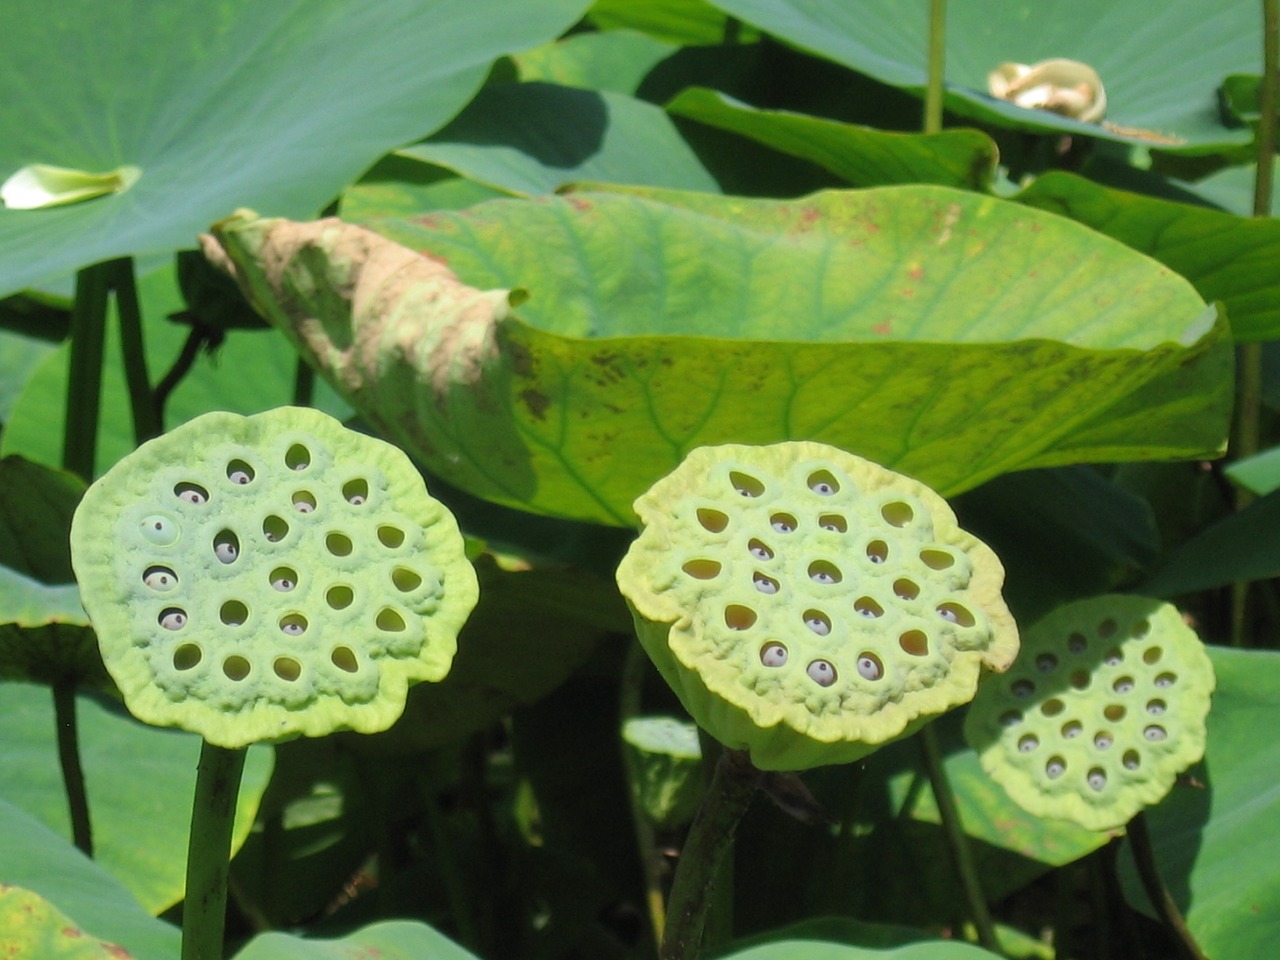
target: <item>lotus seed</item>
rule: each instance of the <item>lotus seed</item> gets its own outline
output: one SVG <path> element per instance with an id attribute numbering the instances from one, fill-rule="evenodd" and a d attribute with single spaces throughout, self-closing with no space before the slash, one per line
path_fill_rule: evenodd
<path id="1" fill-rule="evenodd" d="M 1105 664 L 1109 666 L 1118 666 L 1123 660 L 1123 653 L 1118 649 L 1113 649 L 1108 652 L 1104 659 Z"/>
<path id="2" fill-rule="evenodd" d="M 839 489 L 839 485 L 832 474 L 826 471 L 820 471 L 808 477 L 808 484 L 811 490 L 821 496 L 833 496 Z"/>
<path id="3" fill-rule="evenodd" d="M 763 664 L 769 667 L 781 667 L 786 663 L 788 655 L 786 647 L 779 643 L 768 643 L 762 648 L 760 656 Z"/>
<path id="4" fill-rule="evenodd" d="M 962 627 L 972 627 L 975 623 L 973 616 L 968 609 L 958 604 L 948 602 L 939 605 L 936 611 L 943 619 Z"/>
<path id="5" fill-rule="evenodd" d="M 748 547 L 749 551 L 753 557 L 762 560 L 768 560 L 774 558 L 774 553 L 771 548 L 759 541 L 754 539 L 749 542 Z"/>
<path id="6" fill-rule="evenodd" d="M 1113 685 L 1115 692 L 1122 695 L 1131 692 L 1134 688 L 1134 682 L 1132 678 L 1128 677 L 1122 677 L 1115 681 Z"/>
<path id="7" fill-rule="evenodd" d="M 1050 779 L 1058 779 L 1065 773 L 1066 767 L 1065 761 L 1061 758 L 1057 757 L 1052 757 L 1046 764 L 1045 770 L 1046 776 Z"/>
<path id="8" fill-rule="evenodd" d="M 145 517 L 140 524 L 140 531 L 143 537 L 155 546 L 170 546 L 178 540 L 180 533 L 180 529 L 176 521 L 167 516 L 158 514 Z"/>
<path id="9" fill-rule="evenodd" d="M 774 531 L 780 533 L 789 533 L 795 531 L 797 524 L 795 518 L 789 515 L 783 514 L 775 515 L 771 518 L 771 526 Z"/>
<path id="10" fill-rule="evenodd" d="M 871 681 L 880 680 L 883 675 L 883 665 L 877 656 L 869 652 L 865 652 L 859 656 L 856 664 L 859 675 L 864 679 Z"/>
<path id="11" fill-rule="evenodd" d="M 1035 657 L 1035 665 L 1037 670 L 1041 673 L 1051 673 L 1056 667 L 1058 663 L 1057 659 L 1052 653 L 1041 653 Z"/>
<path id="12" fill-rule="evenodd" d="M 215 537 L 213 546 L 215 555 L 218 560 L 225 564 L 233 563 L 239 555 L 239 546 L 238 539 L 233 533 L 224 530 Z"/>
<path id="13" fill-rule="evenodd" d="M 753 477 L 736 471 L 729 474 L 730 482 L 737 493 L 743 497 L 752 498 L 758 497 L 764 493 L 764 483 Z"/>
<path id="14" fill-rule="evenodd" d="M 884 610 L 875 600 L 868 597 L 863 597 L 855 601 L 854 608 L 857 613 L 864 617 L 871 619 L 877 618 L 883 615 Z"/>
<path id="15" fill-rule="evenodd" d="M 313 512 L 316 508 L 316 500 L 310 493 L 304 492 L 298 492 L 292 497 L 292 501 L 294 508 L 297 512 L 305 514 Z"/>
<path id="16" fill-rule="evenodd" d="M 811 631 L 820 636 L 826 636 L 830 634 L 831 626 L 829 619 L 823 614 L 817 611 L 807 611 L 804 616 L 804 620 L 805 624 Z"/>
<path id="17" fill-rule="evenodd" d="M 175 588 L 178 584 L 178 580 L 174 572 L 168 567 L 149 567 L 144 573 L 143 581 L 146 586 L 157 591 L 166 592 Z"/>
<path id="18" fill-rule="evenodd" d="M 1018 742 L 1018 750 L 1023 753 L 1033 752 L 1039 745 L 1039 740 L 1035 735 L 1027 734 L 1021 737 Z"/>
<path id="19" fill-rule="evenodd" d="M 1002 714 L 999 719 L 1000 725 L 1006 727 L 1012 727 L 1022 722 L 1023 716 L 1021 712 L 1014 710 L 1010 710 Z"/>
<path id="20" fill-rule="evenodd" d="M 1150 631 L 1151 627 L 1150 621 L 1144 618 L 1138 621 L 1132 629 L 1130 635 L 1135 639 L 1139 640 L 1147 636 Z"/>
<path id="21" fill-rule="evenodd" d="M 1070 721 L 1064 724 L 1061 731 L 1062 735 L 1065 739 L 1073 739 L 1079 736 L 1083 730 L 1082 724 L 1077 721 Z"/>
<path id="22" fill-rule="evenodd" d="M 808 665 L 807 674 L 817 684 L 827 688 L 836 682 L 836 672 L 834 668 L 827 660 L 815 660 Z"/>
<path id="23" fill-rule="evenodd" d="M 182 629 L 187 624 L 187 616 L 182 610 L 175 608 L 167 608 L 160 614 L 159 621 L 160 625 L 165 629 L 175 631 Z"/>
<path id="24" fill-rule="evenodd" d="M 1087 641 L 1084 636 L 1078 633 L 1073 633 L 1068 639 L 1067 646 L 1070 653 L 1077 654 L 1083 653 L 1087 648 Z"/>
<path id="25" fill-rule="evenodd" d="M 1114 619 L 1108 618 L 1100 623 L 1098 629 L 1099 636 L 1105 639 L 1112 637 L 1118 632 L 1118 625 Z"/>
<path id="26" fill-rule="evenodd" d="M 263 527 L 264 537 L 270 542 L 278 542 L 284 539 L 287 535 L 289 531 L 289 525 L 281 518 L 277 516 L 268 516 L 263 523 Z"/>
<path id="27" fill-rule="evenodd" d="M 188 503 L 198 505 L 208 502 L 208 492 L 202 487 L 193 483 L 180 483 L 174 487 L 175 495 L 180 499 Z"/>
<path id="28" fill-rule="evenodd" d="M 1146 739 L 1150 741 L 1163 741 L 1167 736 L 1167 732 L 1161 727 L 1156 725 L 1146 726 L 1143 732 Z"/>
<path id="29" fill-rule="evenodd" d="M 1140 764 L 1140 758 L 1138 753 L 1133 750 L 1125 751 L 1122 762 L 1126 769 L 1135 770 L 1139 768 Z"/>
<path id="30" fill-rule="evenodd" d="M 840 571 L 834 565 L 824 561 L 817 561 L 810 565 L 808 573 L 811 579 L 817 583 L 827 585 L 838 583 L 842 578 Z"/>
<path id="31" fill-rule="evenodd" d="M 1019 679 L 1011 684 L 1011 692 L 1014 697 L 1021 699 L 1025 699 L 1029 697 L 1033 694 L 1035 689 L 1034 685 L 1030 680 L 1024 679 Z"/>
<path id="32" fill-rule="evenodd" d="M 1087 778 L 1087 782 L 1090 788 L 1096 791 L 1100 791 L 1105 788 L 1107 780 L 1105 773 L 1101 768 L 1094 768 L 1089 771 Z"/>
<path id="33" fill-rule="evenodd" d="M 885 563 L 888 558 L 888 545 L 883 541 L 876 540 L 869 543 L 866 549 L 866 553 L 868 558 L 872 563 L 879 564 Z"/>
<path id="34" fill-rule="evenodd" d="M 227 471 L 227 475 L 231 482 L 238 485 L 247 485 L 252 481 L 255 475 L 253 470 L 245 461 L 235 460 L 228 465 Z"/>
<path id="35" fill-rule="evenodd" d="M 1154 685 L 1159 688 L 1167 688 L 1172 686 L 1176 679 L 1174 675 L 1170 673 L 1164 673 L 1156 677 Z"/>
<path id="36" fill-rule="evenodd" d="M 310 464 L 311 460 L 311 456 L 307 448 L 299 444 L 293 444 L 286 453 L 285 461 L 288 468 L 297 471 L 305 470 Z"/>
<path id="37" fill-rule="evenodd" d="M 778 582 L 762 574 L 756 573 L 753 578 L 753 582 L 757 590 L 762 593 L 771 595 L 777 593 L 779 589 Z"/>
<path id="38" fill-rule="evenodd" d="M 1165 702 L 1161 700 L 1154 700 L 1147 702 L 1146 711 L 1152 715 L 1160 715 L 1165 713 L 1167 708 Z"/>
<path id="39" fill-rule="evenodd" d="M 299 614 L 291 614 L 282 618 L 279 625 L 282 632 L 290 636 L 300 636 L 307 630 L 307 619 Z"/>
<path id="40" fill-rule="evenodd" d="M 1101 732 L 1095 735 L 1094 740 L 1095 747 L 1101 750 L 1106 750 L 1112 745 L 1114 741 L 1112 736 L 1109 733 Z"/>
<path id="41" fill-rule="evenodd" d="M 837 515 L 822 515 L 819 519 L 819 526 L 823 529 L 828 531 L 842 533 L 847 532 L 847 522 L 844 517 Z"/>
<path id="42" fill-rule="evenodd" d="M 297 575 L 291 568 L 278 568 L 271 573 L 270 585 L 277 591 L 286 592 L 292 591 L 297 586 Z"/>

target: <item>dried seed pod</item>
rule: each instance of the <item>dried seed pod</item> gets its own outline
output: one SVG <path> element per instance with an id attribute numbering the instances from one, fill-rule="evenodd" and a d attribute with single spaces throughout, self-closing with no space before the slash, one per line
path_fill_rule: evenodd
<path id="1" fill-rule="evenodd" d="M 981 668 L 1004 669 L 1018 652 L 1017 630 L 1000 595 L 1004 570 L 990 549 L 960 529 L 945 500 L 921 484 L 836 448 L 809 441 L 759 447 L 732 445 L 699 448 L 635 503 L 644 528 L 618 569 L 618 583 L 632 610 L 640 641 L 696 721 L 728 747 L 747 750 L 760 769 L 793 770 L 853 760 L 972 697 Z"/>
<path id="2" fill-rule="evenodd" d="M 1090 830 L 1121 828 L 1137 811 L 1164 798 L 1178 774 L 1204 755 L 1205 723 L 1215 682 L 1212 665 L 1199 640 L 1174 607 L 1157 600 L 1128 595 L 1110 595 L 1087 599 L 1063 606 L 1032 627 L 1023 637 L 1023 652 L 1007 675 L 983 683 L 965 721 L 966 738 L 978 753 L 983 767 L 1019 805 L 1032 814 L 1074 821 Z M 1035 750 L 1021 746 L 1026 736 L 1036 739 Z"/>
<path id="3" fill-rule="evenodd" d="M 303 408 L 282 408 L 248 418 L 226 413 L 208 414 L 138 448 L 89 488 L 74 518 L 71 536 L 73 562 L 83 602 L 96 630 L 104 660 L 133 713 L 146 722 L 184 727 L 223 747 L 350 729 L 368 733 L 386 728 L 401 714 L 408 684 L 442 678 L 449 672 L 459 631 L 477 600 L 477 582 L 452 515 L 427 493 L 417 470 L 398 448 L 345 428 L 325 414 Z"/>

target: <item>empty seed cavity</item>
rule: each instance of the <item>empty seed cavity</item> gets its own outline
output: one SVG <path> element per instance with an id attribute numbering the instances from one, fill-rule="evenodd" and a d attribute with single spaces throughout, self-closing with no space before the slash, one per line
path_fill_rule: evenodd
<path id="1" fill-rule="evenodd" d="M 1158 725 L 1150 725 L 1144 728 L 1143 735 L 1146 740 L 1156 742 L 1165 740 L 1168 734 L 1163 727 Z"/>
<path id="2" fill-rule="evenodd" d="M 172 631 L 176 631 L 182 629 L 186 624 L 188 619 L 186 613 L 182 609 L 174 607 L 163 609 L 158 618 L 158 621 L 162 628 Z"/>
<path id="3" fill-rule="evenodd" d="M 768 667 L 780 667 L 786 664 L 788 653 L 786 647 L 780 643 L 772 642 L 761 647 L 760 656 L 762 664 Z"/>
<path id="4" fill-rule="evenodd" d="M 292 495 L 292 502 L 294 510 L 300 513 L 307 514 L 315 511 L 317 503 L 315 498 L 309 491 L 298 491 Z"/>
<path id="5" fill-rule="evenodd" d="M 1173 686 L 1176 680 L 1175 674 L 1165 672 L 1157 676 L 1153 684 L 1157 687 L 1164 689 Z"/>
<path id="6" fill-rule="evenodd" d="M 251 670 L 251 664 L 245 657 L 238 655 L 231 655 L 224 660 L 222 666 L 224 676 L 233 681 L 242 681 L 248 676 Z"/>
<path id="7" fill-rule="evenodd" d="M 284 539 L 287 535 L 289 531 L 289 525 L 283 518 L 273 515 L 265 518 L 263 522 L 263 533 L 266 540 L 270 542 L 278 542 Z"/>
<path id="8" fill-rule="evenodd" d="M 1130 693 L 1134 688 L 1134 680 L 1130 677 L 1126 676 L 1117 679 L 1113 684 L 1113 690 L 1118 694 L 1124 695 Z"/>
<path id="9" fill-rule="evenodd" d="M 330 587 L 326 592 L 325 597 L 326 603 L 332 610 L 342 610 L 350 606 L 354 599 L 354 593 L 351 587 L 344 584 L 339 584 Z"/>
<path id="10" fill-rule="evenodd" d="M 376 617 L 375 622 L 378 629 L 388 632 L 402 632 L 406 627 L 406 622 L 403 617 L 397 610 L 388 607 L 380 610 Z"/>
<path id="11" fill-rule="evenodd" d="M 753 583 L 756 589 L 761 593 L 770 595 L 778 593 L 779 588 L 779 582 L 761 573 L 758 572 L 753 575 Z"/>
<path id="12" fill-rule="evenodd" d="M 178 584 L 178 578 L 171 568 L 160 566 L 152 566 L 145 570 L 143 576 L 143 583 L 151 589 L 160 592 L 167 592 L 176 588 Z"/>
<path id="13" fill-rule="evenodd" d="M 819 636 L 826 636 L 830 634 L 831 630 L 831 623 L 829 617 L 820 611 L 814 610 L 809 610 L 804 613 L 804 623 L 812 632 Z"/>
<path id="14" fill-rule="evenodd" d="M 1035 666 L 1037 671 L 1043 674 L 1051 673 L 1056 669 L 1058 662 L 1057 657 L 1051 653 L 1041 653 L 1036 656 L 1035 661 Z"/>
<path id="15" fill-rule="evenodd" d="M 208 502 L 209 497 L 208 492 L 203 486 L 189 482 L 183 482 L 175 485 L 174 492 L 178 499 L 191 504 L 200 505 Z"/>
<path id="16" fill-rule="evenodd" d="M 784 534 L 794 532 L 797 527 L 797 521 L 793 515 L 782 513 L 771 516 L 770 521 L 771 527 L 775 532 Z"/>
<path id="17" fill-rule="evenodd" d="M 301 664 L 293 658 L 281 656 L 274 659 L 272 666 L 273 671 L 277 677 L 288 682 L 297 681 L 301 675 Z"/>
<path id="18" fill-rule="evenodd" d="M 248 611 L 246 605 L 239 601 L 233 600 L 223 603 L 220 609 L 220 618 L 223 623 L 229 626 L 239 626 L 244 624 L 248 618 Z"/>
<path id="19" fill-rule="evenodd" d="M 180 671 L 185 671 L 193 669 L 200 663 L 203 658 L 202 649 L 195 643 L 182 643 L 174 650 L 172 658 L 174 668 Z"/>
<path id="20" fill-rule="evenodd" d="M 1086 639 L 1081 633 L 1073 633 L 1068 637 L 1067 646 L 1069 652 L 1077 655 L 1083 653 L 1087 648 L 1088 644 Z"/>
<path id="21" fill-rule="evenodd" d="M 920 552 L 920 560 L 931 569 L 940 571 L 954 566 L 955 560 L 952 555 L 942 550 L 933 548 L 926 548 Z"/>
<path id="22" fill-rule="evenodd" d="M 892 526 L 901 528 L 911 522 L 914 517 L 914 511 L 910 505 L 901 501 L 891 501 L 883 505 L 880 512 L 884 520 Z"/>
<path id="23" fill-rule="evenodd" d="M 1078 721 L 1073 720 L 1064 724 L 1061 729 L 1062 736 L 1066 739 L 1074 739 L 1079 736 L 1083 731 L 1083 725 Z"/>
<path id="24" fill-rule="evenodd" d="M 1094 737 L 1093 741 L 1096 748 L 1100 750 L 1104 750 L 1109 749 L 1113 744 L 1114 738 L 1108 731 L 1099 731 Z"/>
<path id="25" fill-rule="evenodd" d="M 731 471 L 729 475 L 730 482 L 734 490 L 741 496 L 749 498 L 755 498 L 761 496 L 764 492 L 764 485 L 758 478 L 736 471 Z"/>
<path id="26" fill-rule="evenodd" d="M 821 496 L 831 496 L 838 492 L 840 485 L 829 471 L 821 470 L 810 475 L 808 479 L 808 486 L 815 493 Z"/>
<path id="27" fill-rule="evenodd" d="M 827 561 L 815 561 L 808 567 L 808 574 L 811 580 L 819 584 L 828 585 L 839 583 L 842 579 L 842 573 L 835 565 Z"/>
<path id="28" fill-rule="evenodd" d="M 877 681 L 884 676 L 883 664 L 877 655 L 869 651 L 864 651 L 857 659 L 856 667 L 859 674 L 863 679 L 870 681 Z"/>
<path id="29" fill-rule="evenodd" d="M 380 542 L 385 546 L 392 549 L 398 548 L 404 543 L 405 535 L 403 531 L 397 527 L 387 524 L 379 526 L 377 530 L 377 536 Z"/>
<path id="30" fill-rule="evenodd" d="M 1155 699 L 1148 702 L 1146 706 L 1146 712 L 1151 715 L 1155 716 L 1164 714 L 1168 708 L 1164 700 Z"/>
<path id="31" fill-rule="evenodd" d="M 1039 739 L 1033 734 L 1026 734 L 1019 738 L 1017 745 L 1019 752 L 1024 753 L 1028 753 L 1034 751 L 1039 745 Z"/>
<path id="32" fill-rule="evenodd" d="M 721 564 L 717 561 L 706 559 L 693 559 L 683 564 L 682 568 L 684 572 L 695 579 L 708 580 L 715 578 L 721 571 Z"/>
<path id="33" fill-rule="evenodd" d="M 757 559 L 762 560 L 769 560 L 773 558 L 775 554 L 771 548 L 758 539 L 751 539 L 748 544 L 748 550 L 751 555 Z"/>
<path id="34" fill-rule="evenodd" d="M 359 668 L 359 662 L 353 650 L 349 647 L 340 645 L 334 648 L 330 657 L 332 663 L 339 669 L 349 673 L 356 673 Z"/>
<path id="35" fill-rule="evenodd" d="M 238 539 L 234 533 L 228 530 L 223 530 L 216 535 L 213 541 L 213 549 L 215 557 L 223 564 L 232 564 L 240 555 L 240 545 Z"/>
<path id="36" fill-rule="evenodd" d="M 345 534 L 338 532 L 331 532 L 326 535 L 325 542 L 326 548 L 331 555 L 338 557 L 344 557 L 350 555 L 353 548 L 353 544 L 350 538 Z"/>
<path id="37" fill-rule="evenodd" d="M 915 599 L 919 596 L 920 590 L 919 586 L 913 581 L 906 578 L 900 578 L 894 581 L 893 588 L 894 594 L 901 599 L 910 601 Z"/>
<path id="38" fill-rule="evenodd" d="M 1075 670 L 1070 676 L 1069 681 L 1072 687 L 1079 690 L 1083 690 L 1089 686 L 1091 681 L 1091 674 L 1085 670 Z"/>
<path id="39" fill-rule="evenodd" d="M 1149 665 L 1153 665 L 1159 661 L 1162 655 L 1162 647 L 1154 646 L 1147 649 L 1143 652 L 1142 658 L 1144 662 Z"/>
<path id="40" fill-rule="evenodd" d="M 729 521 L 728 515 L 719 510 L 708 508 L 699 508 L 696 512 L 696 517 L 700 525 L 709 532 L 719 533 L 726 529 Z"/>
<path id="41" fill-rule="evenodd" d="M 836 670 L 830 662 L 820 659 L 810 662 L 806 671 L 809 677 L 820 686 L 828 687 L 834 684 L 837 678 Z"/>
<path id="42" fill-rule="evenodd" d="M 249 464 L 242 460 L 237 459 L 231 461 L 228 465 L 226 471 L 228 479 L 234 484 L 241 485 L 246 485 L 252 482 L 255 476 L 255 472 Z"/>
<path id="43" fill-rule="evenodd" d="M 342 495 L 348 503 L 358 506 L 367 502 L 369 494 L 369 487 L 367 481 L 361 478 L 357 478 L 346 482 L 342 488 Z"/>
<path id="44" fill-rule="evenodd" d="M 142 537 L 150 543 L 157 546 L 169 546 L 176 542 L 180 535 L 180 528 L 177 522 L 170 517 L 160 514 L 155 514 L 146 517 L 141 521 L 139 527 Z"/>
<path id="45" fill-rule="evenodd" d="M 1066 772 L 1066 764 L 1063 758 L 1056 756 L 1051 758 L 1046 762 L 1045 769 L 1045 774 L 1051 780 L 1059 779 Z"/>
<path id="46" fill-rule="evenodd" d="M 422 583 L 422 577 L 416 572 L 405 567 L 394 567 L 391 575 L 393 584 L 398 591 L 407 593 L 416 590 Z"/>
<path id="47" fill-rule="evenodd" d="M 902 633 L 899 638 L 899 645 L 905 652 L 913 656 L 922 657 L 928 655 L 928 636 L 921 630 L 909 630 Z"/>
<path id="48" fill-rule="evenodd" d="M 1150 622 L 1145 618 L 1138 621 L 1133 627 L 1130 632 L 1130 636 L 1134 639 L 1140 640 L 1147 636 L 1151 628 Z"/>
<path id="49" fill-rule="evenodd" d="M 1028 679 L 1023 678 L 1014 681 L 1010 687 L 1010 691 L 1015 698 L 1022 699 L 1027 699 L 1035 692 L 1035 685 Z"/>
<path id="50" fill-rule="evenodd" d="M 1117 704 L 1109 704 L 1104 709 L 1103 713 L 1105 718 L 1113 723 L 1118 722 L 1124 718 L 1127 712 L 1124 706 Z"/>
<path id="51" fill-rule="evenodd" d="M 1100 768 L 1092 768 L 1087 775 L 1087 782 L 1089 787 L 1095 791 L 1100 791 L 1104 789 L 1107 782 L 1107 778 L 1105 772 Z"/>
<path id="52" fill-rule="evenodd" d="M 869 561 L 876 564 L 882 564 L 886 562 L 888 558 L 888 546 L 884 541 L 878 540 L 874 540 L 868 543 L 865 551 Z"/>
<path id="53" fill-rule="evenodd" d="M 285 459 L 286 467 L 291 470 L 300 471 L 307 469 L 311 463 L 311 454 L 309 450 L 301 444 L 292 444 L 286 452 Z"/>
<path id="54" fill-rule="evenodd" d="M 848 528 L 846 519 L 842 516 L 837 514 L 824 514 L 819 517 L 819 528 L 832 532 L 845 533 Z"/>
<path id="55" fill-rule="evenodd" d="M 270 583 L 273 589 L 282 592 L 288 592 L 294 590 L 297 584 L 297 574 L 292 568 L 286 567 L 279 567 L 271 571 L 270 576 Z"/>
<path id="56" fill-rule="evenodd" d="M 1057 698 L 1051 698 L 1046 700 L 1041 704 L 1040 709 L 1041 713 L 1046 716 L 1055 716 L 1061 714 L 1065 707 L 1063 701 Z"/>
<path id="57" fill-rule="evenodd" d="M 1117 634 L 1119 628 L 1117 622 L 1111 618 L 1107 618 L 1098 625 L 1098 635 L 1104 639 L 1109 639 L 1113 637 Z"/>
<path id="58" fill-rule="evenodd" d="M 281 618 L 279 622 L 279 629 L 285 634 L 292 637 L 300 636 L 307 631 L 308 621 L 303 615 L 296 613 L 291 613 Z"/>
<path id="59" fill-rule="evenodd" d="M 972 614 L 966 607 L 954 602 L 945 602 L 937 607 L 937 612 L 942 619 L 965 628 L 974 626 L 976 621 Z"/>
<path id="60" fill-rule="evenodd" d="M 871 619 L 879 618 L 883 615 L 884 611 L 881 605 L 872 598 L 863 596 L 856 600 L 854 604 L 854 608 L 857 613 L 862 616 Z"/>
<path id="61" fill-rule="evenodd" d="M 748 607 L 736 604 L 730 604 L 725 607 L 724 618 L 726 625 L 732 630 L 746 630 L 755 624 L 757 617 L 755 611 Z"/>

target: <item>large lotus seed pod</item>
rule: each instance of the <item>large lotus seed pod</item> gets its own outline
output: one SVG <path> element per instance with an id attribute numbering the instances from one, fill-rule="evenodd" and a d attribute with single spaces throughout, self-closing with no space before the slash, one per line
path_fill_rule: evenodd
<path id="1" fill-rule="evenodd" d="M 946 502 L 924 485 L 843 451 L 815 442 L 788 442 L 769 446 L 730 445 L 698 448 L 634 504 L 645 527 L 617 571 L 619 587 L 632 608 L 639 639 L 697 723 L 728 747 L 746 750 L 760 769 L 793 770 L 850 761 L 973 696 L 981 666 L 1004 670 L 1018 652 L 1017 630 L 1001 596 L 1003 568 L 991 550 L 961 529 Z"/>
<path id="2" fill-rule="evenodd" d="M 189 729 L 222 747 L 349 729 L 370 733 L 387 728 L 401 714 L 408 684 L 447 675 L 459 631 L 477 600 L 477 582 L 453 516 L 428 494 L 411 461 L 394 446 L 350 430 L 318 410 L 283 408 L 252 416 L 211 412 L 145 444 L 117 464 L 87 490 L 71 525 L 72 558 L 84 605 L 97 631 L 103 658 L 133 714 L 146 722 Z"/>
<path id="3" fill-rule="evenodd" d="M 1205 747 L 1206 719 L 1215 682 L 1212 666 L 1201 642 L 1170 604 L 1138 596 L 1108 595 L 1061 606 L 1027 632 L 1019 659 L 1006 675 L 983 684 L 965 721 L 966 738 L 979 754 L 982 766 L 1022 808 L 1035 815 L 1071 820 L 1090 830 L 1107 830 L 1121 826 L 1143 807 L 1156 803 L 1168 793 L 1177 774 L 1201 758 Z"/>

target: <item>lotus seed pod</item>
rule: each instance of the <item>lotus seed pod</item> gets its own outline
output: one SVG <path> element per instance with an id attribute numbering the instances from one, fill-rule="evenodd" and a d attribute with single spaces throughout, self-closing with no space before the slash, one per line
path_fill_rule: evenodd
<path id="1" fill-rule="evenodd" d="M 1027 631 L 1020 657 L 1008 673 L 983 684 L 966 718 L 965 733 L 986 771 L 1022 807 L 1033 815 L 1070 820 L 1094 831 L 1122 827 L 1137 811 L 1164 798 L 1178 774 L 1204 755 L 1206 720 L 1215 680 L 1211 663 L 1200 641 L 1172 605 L 1132 595 L 1108 595 L 1080 601 L 1059 608 Z"/>
<path id="2" fill-rule="evenodd" d="M 1002 671 L 1018 652 L 1017 629 L 1001 597 L 1004 570 L 991 549 L 960 529 L 946 501 L 924 485 L 846 452 L 816 442 L 789 442 L 768 446 L 729 445 L 699 448 L 634 503 L 644 528 L 618 569 L 618 583 L 631 608 L 641 644 L 694 719 L 725 746 L 748 751 L 757 767 L 768 770 L 796 770 L 854 760 L 973 696 L 982 666 Z"/>
<path id="3" fill-rule="evenodd" d="M 670 717 L 634 717 L 623 725 L 622 736 L 636 802 L 650 822 L 660 829 L 676 829 L 686 826 L 693 820 L 702 794 L 702 755 L 696 726 Z"/>
<path id="4" fill-rule="evenodd" d="M 232 749 L 257 741 L 321 735 L 343 728 L 372 733 L 387 728 L 402 712 L 408 684 L 445 677 L 456 649 L 456 635 L 477 601 L 477 582 L 453 516 L 429 495 L 408 457 L 391 445 L 345 428 L 322 412 L 303 408 L 282 408 L 251 417 L 211 412 L 145 444 L 115 465 L 87 491 L 72 521 L 71 540 L 74 569 L 108 669 L 134 715 L 150 724 L 178 726 L 201 734 L 211 743 Z"/>

